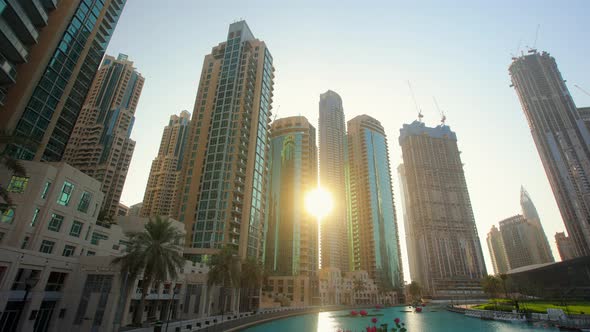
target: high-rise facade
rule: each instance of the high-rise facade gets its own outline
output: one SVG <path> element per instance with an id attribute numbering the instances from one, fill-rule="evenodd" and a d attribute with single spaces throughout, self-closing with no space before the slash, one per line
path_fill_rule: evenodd
<path id="1" fill-rule="evenodd" d="M 536 247 L 532 250 L 538 252 L 539 263 L 554 262 L 554 258 L 551 250 L 550 245 L 543 228 L 536 208 L 530 196 L 523 186 L 521 187 L 520 202 L 523 216 L 528 222 L 534 226 L 533 240 L 529 245 Z"/>
<path id="2" fill-rule="evenodd" d="M 347 121 L 347 162 L 349 191 L 347 200 L 349 203 L 353 258 L 352 263 L 353 270 L 364 270 L 384 289 L 401 289 L 403 285 L 403 273 L 396 216 L 395 211 L 389 155 L 387 140 L 384 128 L 379 121 L 367 115 L 361 115 Z"/>
<path id="3" fill-rule="evenodd" d="M 570 237 L 566 236 L 564 232 L 559 232 L 555 234 L 555 239 L 557 248 L 560 255 L 561 260 L 564 261 L 575 258 L 575 245 Z"/>
<path id="4" fill-rule="evenodd" d="M 349 225 L 347 221 L 347 215 L 345 178 L 345 170 L 346 136 L 345 119 L 341 97 L 333 91 L 329 90 L 320 95 L 319 110 L 319 150 L 320 186 L 331 194 L 334 205 L 330 214 L 322 219 L 320 224 L 321 242 L 321 267 L 339 268 L 343 272 L 349 271 L 351 256 L 350 248 Z"/>
<path id="5" fill-rule="evenodd" d="M 14 78 L 14 71 L 19 72 L 13 84 L 4 87 L 1 93 L 4 105 L 0 106 L 0 128 L 18 135 L 29 137 L 38 143 L 34 148 L 17 145 L 10 145 L 6 147 L 9 154 L 17 158 L 30 160 L 61 161 L 67 144 L 90 87 L 125 4 L 127 0 L 63 0 L 59 1 L 0 1 L 6 6 L 1 6 L 0 41 L 2 55 L 6 60 L 0 59 L 3 69 L 8 71 Z M 50 9 L 56 8 L 48 12 L 42 8 Z M 46 24 L 45 28 L 37 29 Z"/>
<path id="6" fill-rule="evenodd" d="M 576 246 L 577 256 L 590 255 L 590 132 L 580 115 L 557 66 L 555 59 L 545 52 L 539 53 L 532 49 L 530 54 L 515 58 L 509 68 L 512 84 L 516 90 L 555 197 L 567 230 Z"/>
<path id="7" fill-rule="evenodd" d="M 509 269 L 513 269 L 524 266 L 543 263 L 553 262 L 553 258 L 550 260 L 545 256 L 541 246 L 539 244 L 538 231 L 537 226 L 530 222 L 522 215 L 517 215 L 501 221 L 499 224 L 505 251 L 508 262 Z"/>
<path id="8" fill-rule="evenodd" d="M 481 294 L 480 279 L 487 274 L 481 247 L 477 231 L 455 133 L 445 124 L 433 128 L 425 126 L 423 122 L 415 121 L 410 124 L 404 124 L 400 132 L 399 142 L 402 148 L 403 159 L 402 184 L 407 243 L 412 279 L 419 282 L 427 293 L 435 297 L 452 296 L 458 292 L 469 294 Z"/>
<path id="9" fill-rule="evenodd" d="M 497 274 L 506 273 L 510 269 L 508 263 L 508 259 L 506 256 L 506 248 L 505 250 L 502 234 L 494 224 L 490 231 L 487 235 L 486 239 L 492 262 L 494 273 Z"/>
<path id="10" fill-rule="evenodd" d="M 184 159 L 177 203 L 179 220 L 187 225 L 186 257 L 194 261 L 203 261 L 205 255 L 214 254 L 225 245 L 235 246 L 241 258 L 248 256 L 262 259 L 264 222 L 266 210 L 266 186 L 268 168 L 269 134 L 274 73 L 273 60 L 269 50 L 264 42 L 255 38 L 245 21 L 239 21 L 230 25 L 226 40 L 213 48 L 211 53 L 205 57 L 190 127 L 189 138 Z"/>
<path id="11" fill-rule="evenodd" d="M 78 169 L 100 181 L 105 197 L 102 208 L 105 217 L 114 218 L 116 216 L 119 202 L 136 142 L 130 138 L 136 110 L 144 83 L 144 79 L 133 66 L 133 62 L 128 60 L 126 55 L 120 54 L 117 58 L 106 56 L 93 82 L 70 138 L 64 154 L 64 160 Z"/>
<path id="12" fill-rule="evenodd" d="M 172 115 L 167 126 L 164 129 L 158 153 L 152 164 L 144 196 L 141 213 L 142 217 L 170 216 L 176 213 L 173 209 L 178 186 L 181 167 L 184 156 L 184 152 L 188 137 L 190 118 L 190 113 L 186 111 L 182 111 L 179 115 Z"/>
<path id="13" fill-rule="evenodd" d="M 265 256 L 265 265 L 267 270 L 276 275 L 287 276 L 315 276 L 318 268 L 318 224 L 316 218 L 305 211 L 304 198 L 306 193 L 316 188 L 318 181 L 316 135 L 316 130 L 304 116 L 296 116 L 274 120 L 271 126 L 271 140 L 269 166 L 269 182 L 268 187 Z"/>

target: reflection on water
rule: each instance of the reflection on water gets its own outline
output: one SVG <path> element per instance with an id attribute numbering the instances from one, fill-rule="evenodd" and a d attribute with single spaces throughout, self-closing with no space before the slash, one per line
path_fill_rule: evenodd
<path id="1" fill-rule="evenodd" d="M 444 308 L 428 307 L 423 313 L 403 312 L 407 307 L 395 307 L 378 310 L 368 310 L 373 317 L 346 317 L 349 311 L 324 312 L 293 317 L 274 321 L 264 324 L 255 326 L 245 330 L 247 332 L 266 332 L 270 331 L 287 332 L 335 332 L 340 330 L 345 331 L 349 330 L 353 332 L 364 332 L 367 326 L 374 326 L 370 319 L 374 317 L 378 319 L 377 327 L 386 322 L 390 330 L 394 325 L 393 319 L 400 318 L 406 325 L 409 332 L 420 332 L 424 331 L 435 332 L 447 331 L 460 332 L 511 332 L 534 331 L 558 331 L 558 329 L 549 327 L 544 324 L 507 323 L 503 322 L 487 321 L 468 317 L 455 313 L 448 312 Z"/>

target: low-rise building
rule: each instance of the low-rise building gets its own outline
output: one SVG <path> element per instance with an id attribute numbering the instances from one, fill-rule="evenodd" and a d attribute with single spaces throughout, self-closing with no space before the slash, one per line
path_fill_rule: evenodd
<path id="1" fill-rule="evenodd" d="M 380 289 L 376 281 L 370 278 L 367 271 L 361 270 L 346 272 L 342 275 L 341 271 L 336 268 L 322 268 L 319 273 L 319 292 L 322 305 L 340 305 L 369 304 L 392 305 L 398 303 L 398 294 L 394 291 L 386 289 Z"/>

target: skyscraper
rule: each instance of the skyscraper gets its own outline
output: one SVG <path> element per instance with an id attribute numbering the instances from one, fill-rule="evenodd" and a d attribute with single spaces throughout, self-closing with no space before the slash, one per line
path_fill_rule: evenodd
<path id="1" fill-rule="evenodd" d="M 141 215 L 145 217 L 165 216 L 169 216 L 176 213 L 173 209 L 179 181 L 179 177 L 186 144 L 187 143 L 190 119 L 190 113 L 186 111 L 182 111 L 179 115 L 172 115 L 167 126 L 164 129 L 159 149 L 158 154 L 152 163 L 150 173 L 146 187 Z"/>
<path id="2" fill-rule="evenodd" d="M 112 218 L 116 215 L 120 198 L 135 146 L 135 142 L 130 137 L 135 117 L 135 113 L 144 83 L 144 79 L 133 66 L 133 62 L 128 60 L 126 55 L 120 54 L 117 59 L 107 55 L 94 80 L 65 151 L 64 158 L 66 162 L 102 182 L 102 189 L 105 194 L 102 210 L 106 217 Z"/>
<path id="3" fill-rule="evenodd" d="M 549 243 L 540 221 L 540 218 L 530 196 L 523 186 L 521 189 L 520 201 L 523 217 L 531 224 L 535 226 L 533 240 L 529 245 L 537 247 L 533 250 L 538 251 L 539 263 L 554 262 L 554 260 Z"/>
<path id="4" fill-rule="evenodd" d="M 522 215 L 517 215 L 501 221 L 499 224 L 508 263 L 509 269 L 513 269 L 524 266 L 543 263 L 553 262 L 553 256 L 550 260 L 546 256 L 539 243 L 538 231 L 537 226 L 530 222 Z"/>
<path id="5" fill-rule="evenodd" d="M 39 1 L 8 1 L 2 11 L 2 19 L 15 24 L 2 25 L 2 35 L 8 36 L 6 45 L 2 42 L 2 55 L 7 58 L 3 65 L 7 70 L 10 66 L 9 61 L 13 64 L 9 72 L 14 73 L 14 68 L 18 73 L 15 83 L 0 94 L 4 96 L 4 105 L 0 107 L 0 128 L 35 140 L 38 144 L 35 148 L 13 145 L 7 147 L 7 152 L 12 156 L 22 159 L 49 161 L 58 161 L 62 159 L 68 141 L 89 89 L 118 21 L 126 0 L 64 0 L 60 1 L 42 1 L 43 7 L 56 9 L 44 16 Z M 19 3 L 29 14 L 29 23 L 21 10 L 16 9 Z M 46 20 L 47 26 L 38 33 L 35 28 L 44 25 Z"/>
<path id="6" fill-rule="evenodd" d="M 412 279 L 419 282 L 425 291 L 434 297 L 442 297 L 451 296 L 457 292 L 481 292 L 480 279 L 487 274 L 477 231 L 455 133 L 445 124 L 433 128 L 425 126 L 423 122 L 415 121 L 410 124 L 404 124 L 399 139 L 403 154 L 402 186 L 404 195 L 404 205 L 407 243 Z"/>
<path id="7" fill-rule="evenodd" d="M 277 275 L 290 276 L 302 275 L 309 276 L 314 276 L 318 268 L 318 228 L 317 219 L 305 212 L 304 199 L 306 193 L 317 187 L 317 161 L 316 130 L 303 115 L 274 120 L 271 126 L 271 137 L 269 186 L 266 241 L 265 248 L 265 263 L 267 270 Z"/>
<path id="8" fill-rule="evenodd" d="M 556 243 L 560 256 L 561 260 L 563 261 L 575 258 L 575 246 L 571 238 L 571 237 L 566 236 L 564 232 L 559 232 L 555 234 L 555 239 Z"/>
<path id="9" fill-rule="evenodd" d="M 505 250 L 502 234 L 494 224 L 490 231 L 487 235 L 486 239 L 492 262 L 494 271 L 495 274 L 505 273 L 510 269 L 506 255 L 506 248 Z"/>
<path id="10" fill-rule="evenodd" d="M 266 210 L 266 184 L 268 168 L 269 132 L 274 74 L 273 59 L 265 43 L 255 38 L 245 21 L 240 21 L 230 25 L 226 40 L 213 48 L 211 53 L 205 57 L 190 128 L 189 138 L 184 159 L 177 203 L 179 220 L 185 223 L 188 231 L 185 251 L 185 256 L 194 261 L 202 261 L 205 255 L 213 254 L 225 245 L 231 245 L 238 249 L 240 257 L 251 256 L 262 259 L 264 222 Z"/>
<path id="11" fill-rule="evenodd" d="M 348 130 L 347 139 L 349 179 L 349 198 L 352 234 L 352 249 L 353 255 L 352 266 L 354 270 L 365 270 L 383 289 L 401 289 L 403 285 L 403 274 L 399 241 L 399 235 L 395 210 L 387 140 L 384 128 L 379 121 L 367 115 L 360 115 L 348 121 L 347 126 Z"/>
<path id="12" fill-rule="evenodd" d="M 578 256 L 590 255 L 590 133 L 579 113 L 557 66 L 555 59 L 545 52 L 539 53 L 532 49 L 527 55 L 515 58 L 509 68 L 512 84 L 516 90 L 555 197 L 567 230 L 575 245 Z"/>
<path id="13" fill-rule="evenodd" d="M 346 138 L 345 119 L 341 97 L 333 91 L 329 90 L 320 95 L 319 110 L 319 137 L 320 187 L 331 193 L 334 205 L 330 214 L 322 219 L 320 226 L 321 234 L 321 266 L 338 268 L 344 272 L 350 269 L 349 262 L 351 258 L 349 231 L 348 233 L 345 181 L 345 171 L 343 166 L 345 162 Z"/>

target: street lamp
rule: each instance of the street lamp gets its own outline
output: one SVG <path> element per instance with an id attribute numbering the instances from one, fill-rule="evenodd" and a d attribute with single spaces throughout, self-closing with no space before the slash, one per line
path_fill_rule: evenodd
<path id="1" fill-rule="evenodd" d="M 170 318 L 172 314 L 172 307 L 174 303 L 174 296 L 179 293 L 180 289 L 176 287 L 176 283 L 173 288 L 172 295 L 168 310 L 166 325 L 165 332 L 167 332 Z"/>
<path id="2" fill-rule="evenodd" d="M 25 293 L 23 297 L 21 306 L 20 311 L 20 316 L 24 316 L 26 303 L 30 290 L 34 288 L 37 284 L 39 280 L 39 277 L 31 271 L 31 274 L 30 274 L 26 277 L 24 281 L 25 287 Z M 24 317 L 23 320 L 25 319 Z"/>

